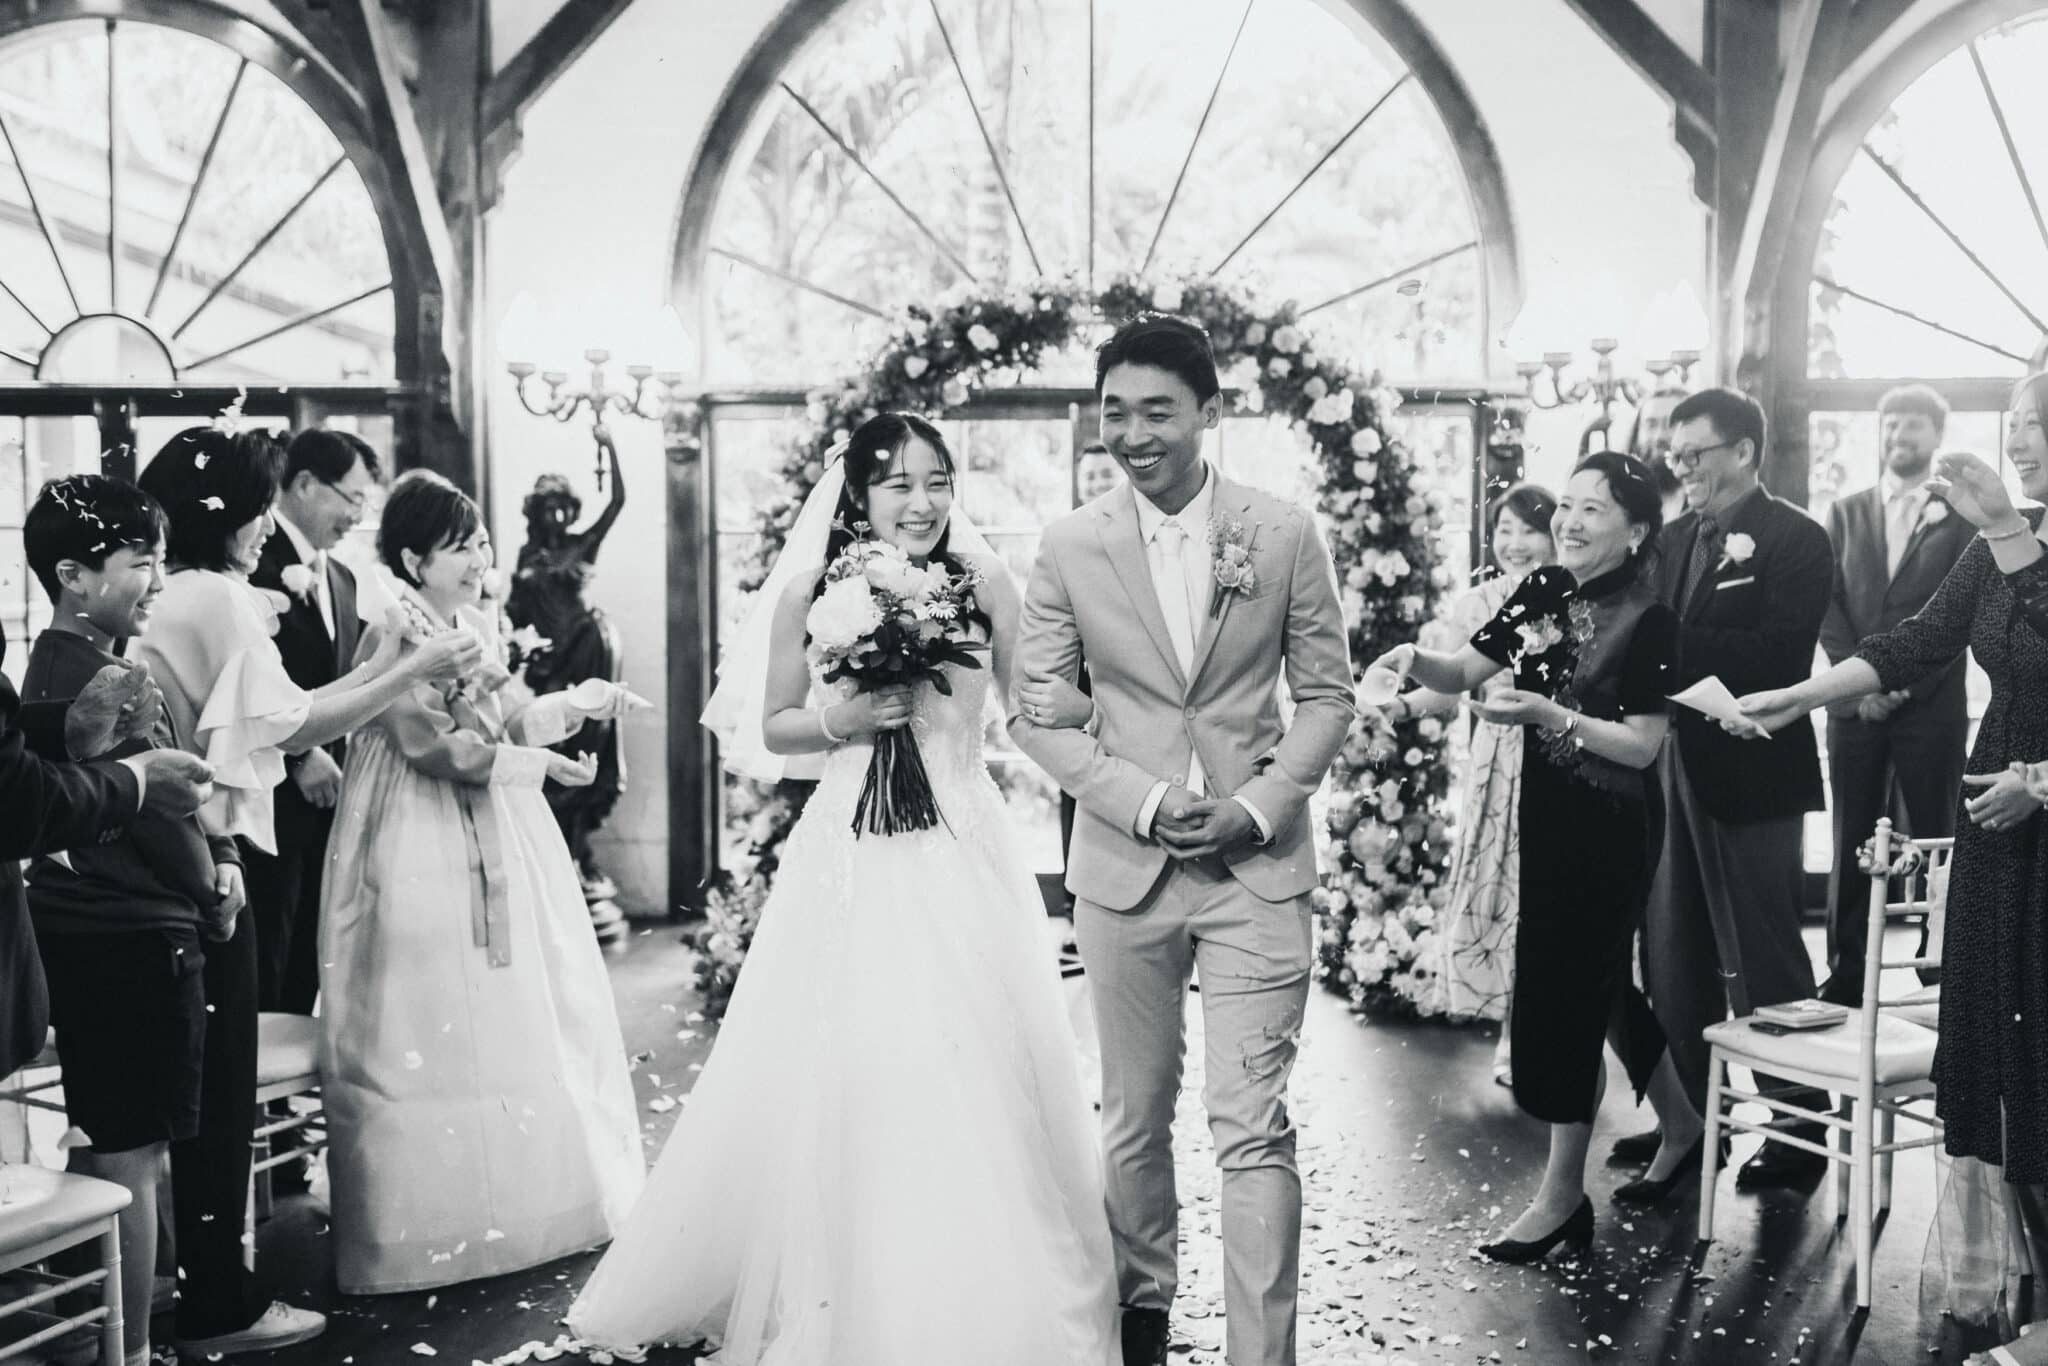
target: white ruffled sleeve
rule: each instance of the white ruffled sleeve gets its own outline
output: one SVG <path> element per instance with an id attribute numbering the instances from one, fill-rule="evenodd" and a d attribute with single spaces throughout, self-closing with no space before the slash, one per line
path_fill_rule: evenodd
<path id="1" fill-rule="evenodd" d="M 303 726 L 311 704 L 307 693 L 291 680 L 270 636 L 266 610 L 250 587 L 216 573 L 188 572 L 172 576 L 180 592 L 168 586 L 141 646 L 175 713 L 184 713 L 179 743 L 207 760 L 214 770 L 214 795 L 199 813 L 208 834 L 241 836 L 265 852 L 275 852 L 272 789 L 286 777 L 282 744 Z"/>

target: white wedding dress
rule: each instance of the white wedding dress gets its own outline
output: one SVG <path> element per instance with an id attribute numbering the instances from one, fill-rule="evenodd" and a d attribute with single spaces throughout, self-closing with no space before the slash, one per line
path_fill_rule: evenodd
<path id="1" fill-rule="evenodd" d="M 614 1347 L 707 1341 L 722 1345 L 711 1361 L 731 1366 L 1107 1366 L 1118 1362 L 1114 1278 L 1096 1123 L 1080 1087 L 1075 1039 L 1065 1019 L 1040 899 L 982 755 L 981 720 L 991 677 L 986 669 L 950 669 L 951 697 L 921 685 L 912 724 L 946 827 L 899 837 L 855 836 L 850 823 L 871 750 L 849 742 L 827 756 L 821 781 L 790 838 L 718 1040 L 637 1206 L 570 1312 L 569 1328 L 586 1343 Z"/>

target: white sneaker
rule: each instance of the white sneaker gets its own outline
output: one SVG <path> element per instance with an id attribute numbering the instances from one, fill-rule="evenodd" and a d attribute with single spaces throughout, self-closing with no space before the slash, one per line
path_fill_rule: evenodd
<path id="1" fill-rule="evenodd" d="M 182 1339 L 177 1343 L 180 1352 L 200 1357 L 269 1351 L 309 1341 L 324 1333 L 327 1321 L 321 1313 L 274 1301 L 259 1319 L 245 1329 L 202 1339 Z"/>

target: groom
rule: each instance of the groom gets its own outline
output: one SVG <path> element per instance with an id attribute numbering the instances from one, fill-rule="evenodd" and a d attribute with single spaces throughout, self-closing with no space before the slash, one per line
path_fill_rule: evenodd
<path id="1" fill-rule="evenodd" d="M 1125 1366 L 1165 1363 L 1176 1274 L 1177 1210 L 1171 1132 L 1182 1067 L 1184 1010 L 1191 970 L 1200 970 L 1206 1044 L 1204 1098 L 1221 1171 L 1229 1361 L 1235 1366 L 1293 1366 L 1302 1195 L 1285 1095 L 1309 989 L 1312 954 L 1310 892 L 1318 878 L 1306 806 L 1354 721 L 1351 672 L 1333 565 L 1308 512 L 1223 479 L 1202 459 L 1203 434 L 1220 421 L 1219 379 L 1206 333 L 1182 319 L 1149 314 L 1124 325 L 1097 352 L 1102 437 L 1129 481 L 1046 528 L 1022 613 L 1022 708 L 1009 724 L 1015 743 L 1080 803 L 1066 873 L 1101 1037 L 1108 1208 L 1117 1254 Z M 1045 679 L 1072 680 L 1085 655 L 1098 711 L 1086 729 L 1045 729 L 1036 723 Z M 1296 708 L 1283 728 L 1277 694 L 1283 671 Z"/>

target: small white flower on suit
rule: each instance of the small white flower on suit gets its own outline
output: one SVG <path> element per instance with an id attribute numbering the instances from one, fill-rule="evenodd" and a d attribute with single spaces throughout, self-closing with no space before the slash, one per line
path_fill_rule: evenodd
<path id="1" fill-rule="evenodd" d="M 1744 533 L 1733 533 L 1725 538 L 1721 567 L 1746 564 L 1754 555 L 1756 547 L 1752 537 Z"/>
<path id="2" fill-rule="evenodd" d="M 281 580 L 285 589 L 301 601 L 308 601 L 316 585 L 315 575 L 311 568 L 303 564 L 293 564 L 284 567 L 281 572 Z"/>

